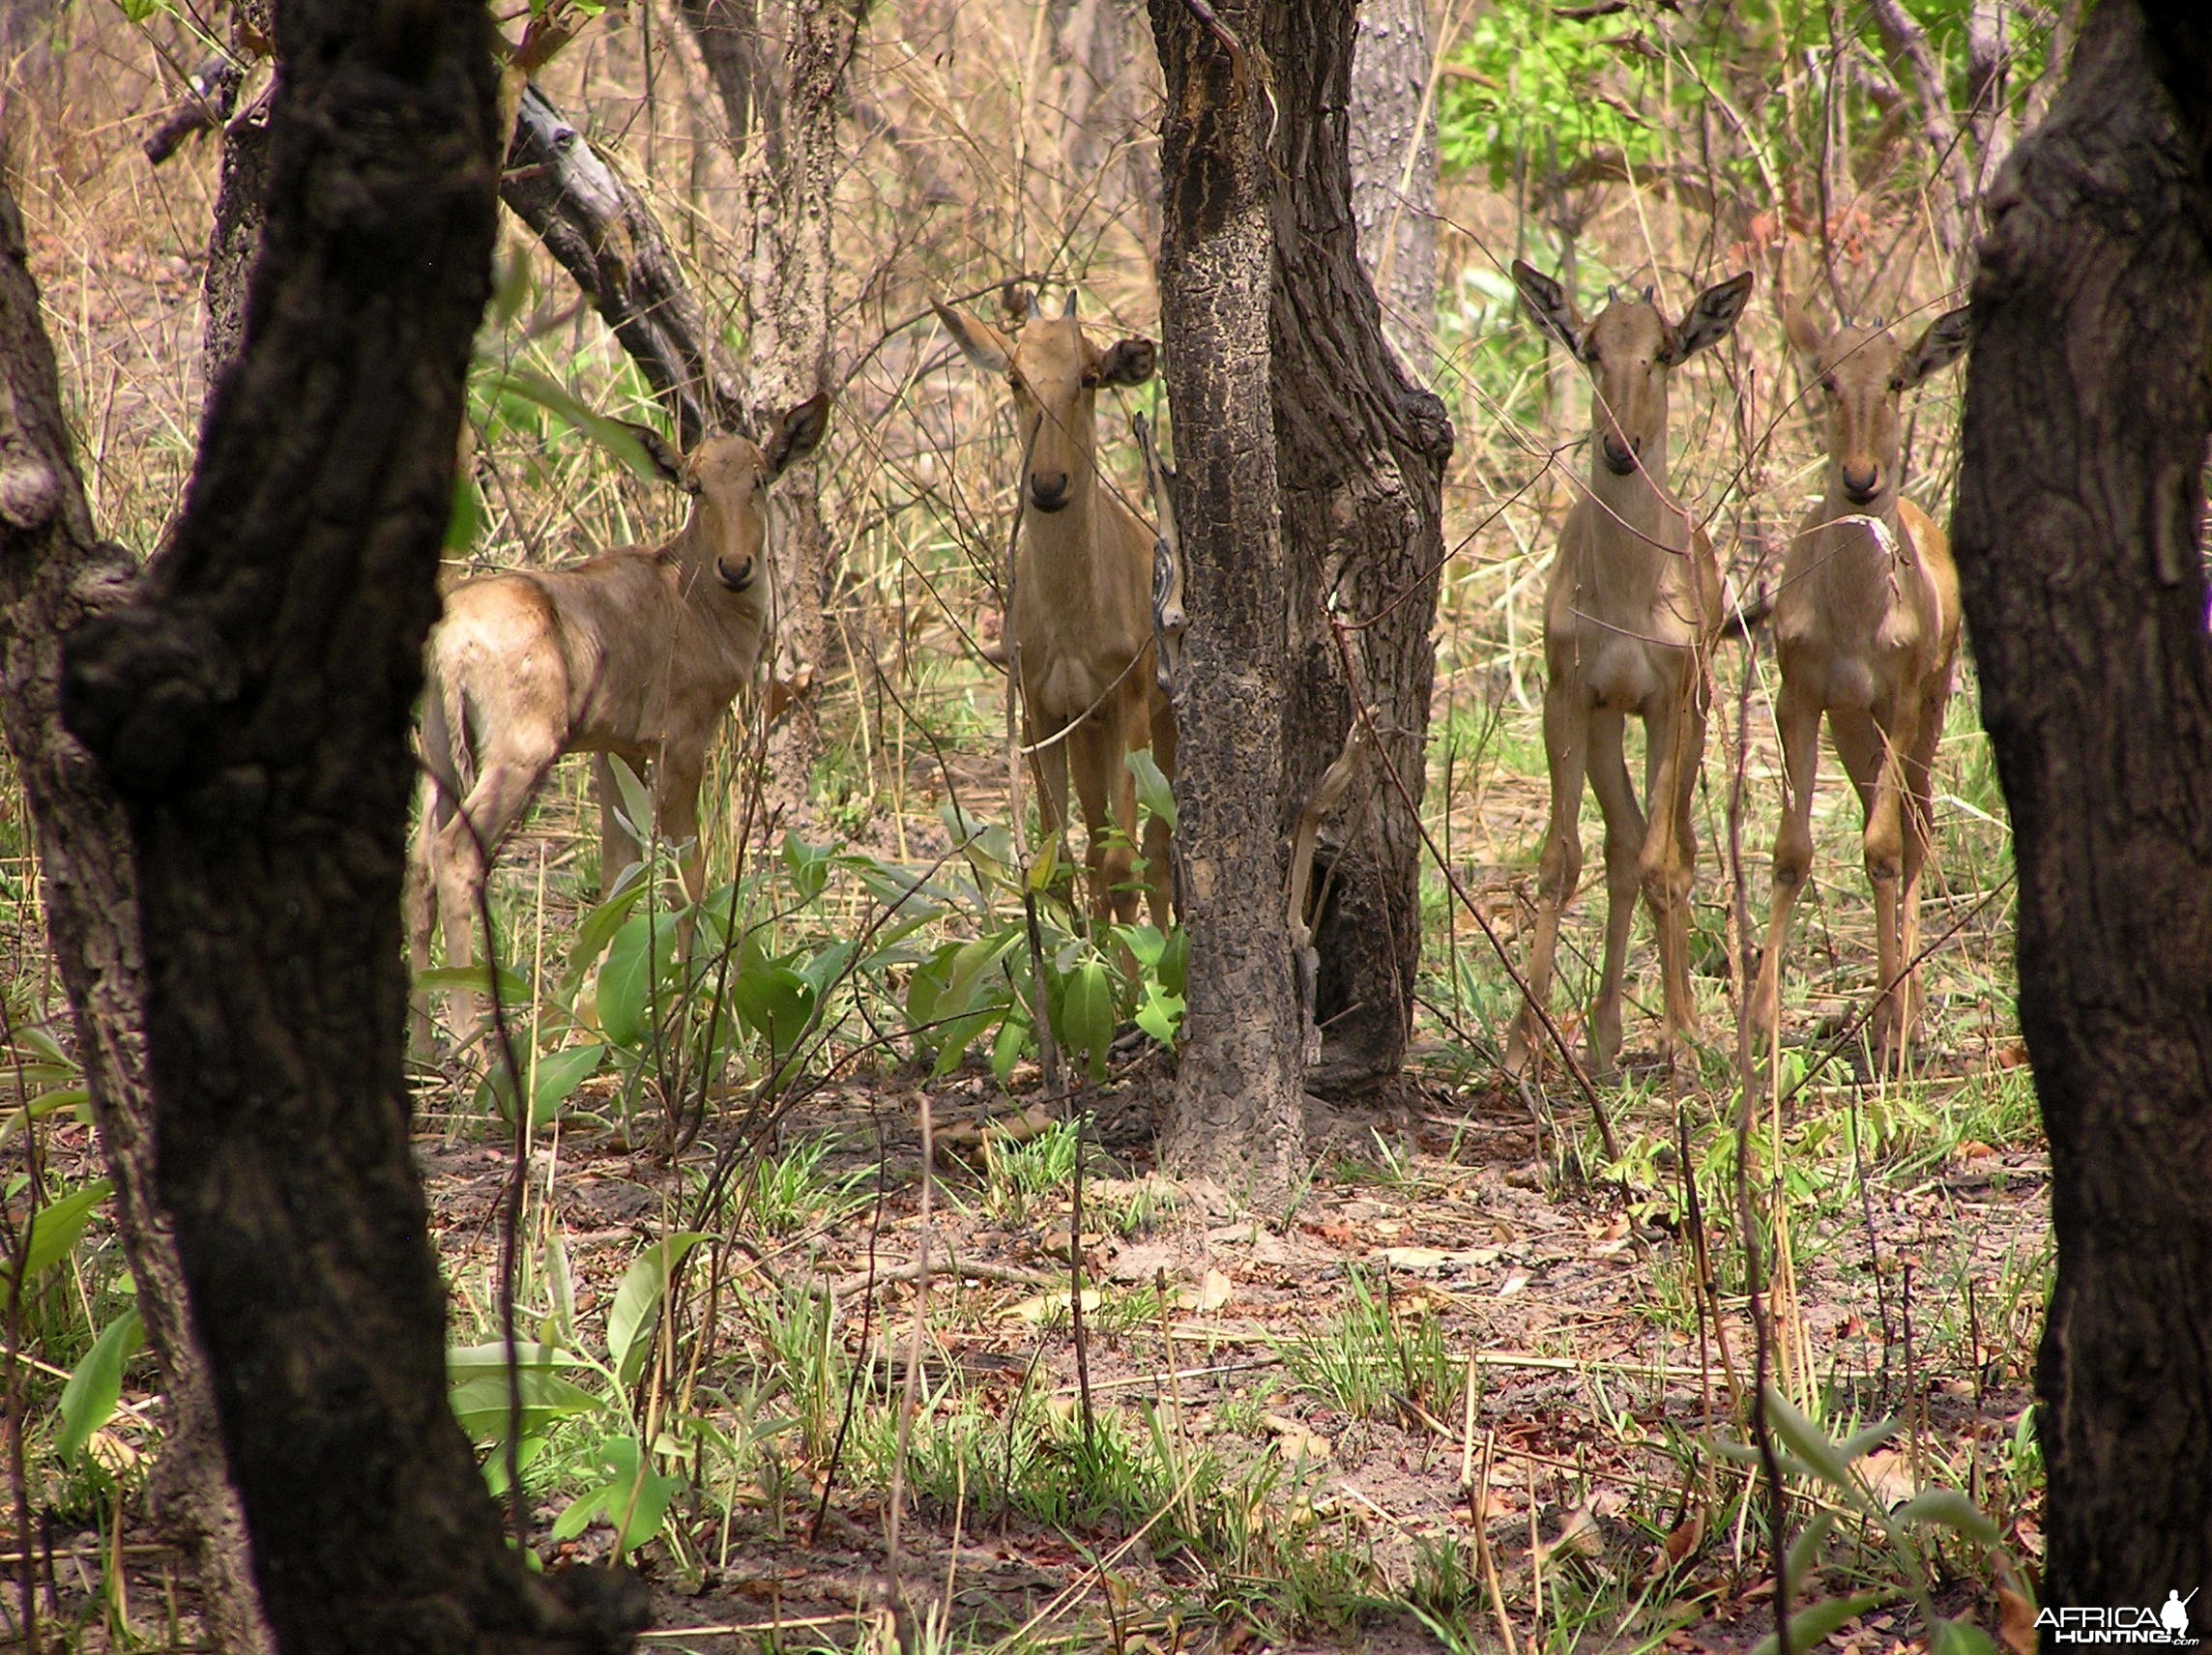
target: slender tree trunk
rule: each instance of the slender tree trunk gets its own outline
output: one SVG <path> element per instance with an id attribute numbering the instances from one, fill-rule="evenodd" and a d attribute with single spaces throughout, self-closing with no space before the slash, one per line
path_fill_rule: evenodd
<path id="1" fill-rule="evenodd" d="M 261 239 L 268 176 L 270 98 L 259 95 L 233 110 L 222 126 L 218 192 L 203 281 L 203 410 L 213 404 L 218 385 L 236 356 L 242 336 L 248 277 Z M 237 0 L 232 11 L 233 53 L 242 63 L 252 62 L 266 47 L 272 25 L 270 0 Z"/>
<path id="2" fill-rule="evenodd" d="M 1432 63 L 1425 0 L 1365 0 L 1358 5 L 1350 94 L 1350 156 L 1360 261 L 1382 304 L 1383 333 L 1411 379 L 1425 384 L 1432 372 L 1437 295 L 1437 128 L 1427 91 Z"/>
<path id="3" fill-rule="evenodd" d="M 226 1473 L 212 1383 L 193 1327 L 176 1243 L 156 1196 L 152 1103 L 144 1038 L 145 971 L 136 925 L 136 885 L 122 808 L 60 716 L 62 638 L 88 615 L 103 612 L 123 598 L 133 567 L 121 548 L 98 543 L 69 443 L 54 358 L 42 324 L 16 207 L 0 184 L 0 716 L 37 829 L 49 938 L 72 1007 L 104 1159 L 115 1181 L 118 1232 L 137 1288 L 136 1302 L 161 1371 L 170 1408 L 154 1490 L 157 1517 L 189 1557 L 201 1586 L 203 1634 L 216 1650 L 240 1655 L 273 1648 L 253 1585 L 244 1520 Z"/>
<path id="4" fill-rule="evenodd" d="M 1977 283 L 1955 537 L 1988 727 L 2012 818 L 2019 881 L 2020 1014 L 2052 1147 L 2057 1269 L 2038 1371 L 2038 1428 L 2049 1474 L 2047 1607 L 2159 1607 L 2168 1591 L 2212 1583 L 2212 659 L 2198 545 L 2206 436 L 2212 429 L 2212 179 L 2205 170 L 2207 20 L 2169 10 L 2164 24 L 2189 63 L 2187 137 L 2156 74 L 2137 0 L 2105 0 L 2085 28 L 2070 80 L 2045 126 L 2020 145 L 1995 193 Z"/>
<path id="5" fill-rule="evenodd" d="M 148 1072 L 157 1100 L 157 1198 L 173 1224 L 270 1622 L 287 1650 L 621 1649 L 638 1616 L 618 1582 L 580 1571 L 548 1582 L 521 1568 L 445 1401 L 443 1293 L 411 1154 L 401 1058 L 406 992 L 396 911 L 412 772 L 406 738 L 452 481 L 464 373 L 488 283 L 498 154 L 488 20 L 481 11 L 387 0 L 282 0 L 263 247 L 250 282 L 243 347 L 206 420 L 200 456 L 177 537 L 127 598 L 82 620 L 65 640 L 61 711 L 122 800 L 135 872 Z"/>
<path id="6" fill-rule="evenodd" d="M 1308 1082 L 1322 1092 L 1353 1091 L 1395 1076 L 1405 1057 L 1420 946 L 1419 872 L 1424 854 L 1417 812 L 1424 786 L 1438 575 L 1442 562 L 1441 478 L 1454 437 L 1443 404 L 1411 383 L 1385 339 L 1386 322 L 1355 252 L 1353 145 L 1347 116 L 1354 54 L 1354 0 L 1280 6 L 1268 54 L 1277 67 L 1275 272 L 1271 323 L 1274 424 L 1295 661 L 1287 744 L 1289 801 L 1300 807 L 1339 751 L 1359 695 L 1369 703 L 1383 755 L 1323 832 L 1317 861 L 1321 906 L 1314 931 L 1320 968 L 1313 1011 L 1324 1036 L 1322 1061 Z M 1348 683 L 1332 618 L 1345 624 L 1357 684 Z"/>
<path id="7" fill-rule="evenodd" d="M 1300 1021 L 1285 904 L 1289 863 L 1285 745 L 1291 671 L 1284 613 L 1291 573 L 1278 505 L 1276 441 L 1267 341 L 1273 284 L 1273 187 L 1265 137 L 1273 112 L 1259 53 L 1263 6 L 1227 4 L 1215 8 L 1227 40 L 1197 20 L 1180 0 L 1151 0 L 1151 15 L 1168 89 L 1162 137 L 1165 219 L 1159 267 L 1167 384 L 1174 414 L 1178 473 L 1173 494 L 1182 545 L 1188 633 L 1175 701 L 1180 735 L 1177 791 L 1184 919 L 1192 945 L 1176 1093 L 1161 1158 L 1179 1175 L 1211 1176 L 1264 1205 L 1280 1205 L 1304 1173 Z"/>
<path id="8" fill-rule="evenodd" d="M 770 430 L 779 411 L 811 395 L 829 382 L 832 197 L 843 161 L 838 132 L 846 82 L 868 0 L 762 0 L 753 50 L 752 133 L 742 137 L 741 192 L 748 240 L 743 280 L 749 347 L 747 392 L 753 429 Z M 785 706 L 769 742 L 772 800 L 789 811 L 803 810 L 822 745 L 817 689 L 834 641 L 828 616 L 838 561 L 822 516 L 820 461 L 811 458 L 795 465 L 771 498 L 774 551 L 775 648 L 771 672 Z"/>

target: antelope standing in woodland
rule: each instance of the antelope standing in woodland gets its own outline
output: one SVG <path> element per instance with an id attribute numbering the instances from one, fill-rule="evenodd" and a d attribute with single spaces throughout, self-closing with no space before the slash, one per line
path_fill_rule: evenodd
<path id="1" fill-rule="evenodd" d="M 1865 812 L 1863 854 L 1876 903 L 1878 985 L 1873 1033 L 1883 1062 L 1903 1060 L 1920 1011 L 1917 971 L 1919 882 L 1932 836 L 1931 766 L 1942 730 L 1960 637 L 1960 588 L 1946 535 L 1899 491 L 1902 395 L 1957 358 L 1968 343 L 1968 311 L 1960 307 L 1936 319 L 1907 349 L 1879 327 L 1842 327 L 1828 334 L 1795 302 L 1785 299 L 1785 331 L 1826 397 L 1828 445 L 1824 499 L 1808 513 L 1790 545 L 1774 604 L 1773 623 L 1782 682 L 1777 712 L 1786 786 L 1785 812 L 1774 852 L 1772 906 L 1753 1006 L 1754 1029 L 1765 1036 L 1775 1028 L 1790 914 L 1813 860 L 1810 822 L 1822 713 Z"/>
<path id="2" fill-rule="evenodd" d="M 1144 337 L 1124 338 L 1102 350 L 1079 326 L 1073 290 L 1058 319 L 1037 314 L 1020 288 L 1008 288 L 1005 305 L 1011 334 L 939 302 L 935 312 L 974 366 L 1009 384 L 1026 458 L 1008 628 L 1009 654 L 1016 665 L 1024 730 L 1046 832 L 1058 837 L 1067 828 L 1070 776 L 1088 831 L 1087 865 L 1091 914 L 1095 921 L 1135 919 L 1138 902 L 1132 889 L 1137 799 L 1127 754 L 1150 747 L 1162 772 L 1174 775 L 1178 739 L 1172 710 L 1155 682 L 1151 587 L 1154 534 L 1097 476 L 1094 405 L 1101 387 L 1142 385 L 1154 371 L 1155 346 Z M 1170 907 L 1167 828 L 1154 818 L 1143 841 L 1150 918 L 1164 929 Z"/>
<path id="3" fill-rule="evenodd" d="M 1614 1071 L 1621 1040 L 1620 1007 L 1627 941 L 1639 889 L 1651 912 L 1659 944 L 1665 1009 L 1664 1050 L 1671 1059 L 1677 1037 L 1696 1037 L 1698 1019 L 1689 979 L 1687 929 L 1697 851 L 1690 808 L 1705 739 L 1702 656 L 1722 620 L 1721 585 L 1709 539 L 1668 491 L 1669 377 L 1674 367 L 1732 331 L 1753 285 L 1747 272 L 1702 293 L 1679 323 L 1671 323 L 1649 298 L 1615 298 L 1586 327 L 1559 283 L 1517 260 L 1512 270 L 1523 301 L 1540 324 L 1588 368 L 1593 384 L 1589 482 L 1565 521 L 1547 589 L 1544 628 L 1547 676 L 1542 720 L 1550 781 L 1550 813 L 1539 872 L 1537 922 L 1527 972 L 1528 997 L 1508 1038 L 1507 1067 L 1520 1073 L 1539 1057 L 1540 1006 L 1548 1002 L 1562 907 L 1575 892 L 1584 864 L 1578 816 L 1586 776 L 1604 812 L 1608 915 L 1601 981 L 1587 1023 L 1591 1066 L 1602 1075 Z M 1623 751 L 1625 719 L 1644 719 L 1646 750 L 1644 806 L 1639 805 Z"/>
<path id="4" fill-rule="evenodd" d="M 651 772 L 659 828 L 672 842 L 688 841 L 681 862 L 684 890 L 694 904 L 704 893 L 697 799 L 707 750 L 732 700 L 755 673 L 770 626 L 767 487 L 790 463 L 815 449 L 827 426 L 829 397 L 819 394 L 785 413 L 764 447 L 734 433 L 713 435 L 682 456 L 653 430 L 632 426 L 663 479 L 690 493 L 693 503 L 684 530 L 658 547 L 611 549 L 567 570 L 496 573 L 465 581 L 451 593 L 428 643 L 422 737 L 425 772 L 422 808 L 409 869 L 408 915 L 411 953 L 418 973 L 426 965 L 432 924 L 442 921 L 449 966 L 465 966 L 490 861 L 560 756 L 590 751 L 600 813 L 602 898 L 640 852 L 621 819 L 611 758 Z M 428 1008 L 417 1003 L 417 1045 L 428 1049 Z"/>

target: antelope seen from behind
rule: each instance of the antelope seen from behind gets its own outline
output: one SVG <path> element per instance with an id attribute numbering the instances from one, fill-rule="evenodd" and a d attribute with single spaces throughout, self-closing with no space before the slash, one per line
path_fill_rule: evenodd
<path id="1" fill-rule="evenodd" d="M 1811 812 L 1822 713 L 1864 809 L 1863 857 L 1876 901 L 1878 999 L 1873 1026 L 1877 1051 L 1885 1062 L 1903 1060 L 1918 1017 L 1918 887 L 1932 834 L 1931 769 L 1951 688 L 1961 625 L 1958 581 L 1946 536 L 1915 504 L 1899 496 L 1903 394 L 1959 357 L 1968 343 L 1968 311 L 1960 307 L 1937 318 L 1906 349 L 1881 327 L 1844 327 L 1826 333 L 1805 309 L 1786 299 L 1785 331 L 1826 399 L 1825 497 L 1807 515 L 1790 549 L 1774 603 L 1773 624 L 1782 681 L 1777 715 L 1785 774 L 1785 811 L 1774 853 L 1772 906 L 1753 1005 L 1754 1029 L 1765 1035 L 1775 1028 L 1790 914 L 1812 862 Z"/>
<path id="2" fill-rule="evenodd" d="M 1141 385 L 1153 374 L 1155 346 L 1135 336 L 1102 349 L 1081 329 L 1072 289 L 1059 318 L 1039 316 L 1019 288 L 1007 289 L 1009 334 L 939 302 L 935 312 L 974 367 L 1009 385 L 1026 460 L 1006 641 L 1023 710 L 1023 728 L 1045 832 L 1058 837 L 1067 828 L 1070 778 L 1087 827 L 1090 911 L 1094 921 L 1135 919 L 1133 876 L 1137 799 L 1127 755 L 1149 747 L 1163 773 L 1174 775 L 1177 739 L 1172 710 L 1155 682 L 1151 595 L 1153 532 L 1097 477 L 1095 401 L 1100 388 Z M 1164 930 L 1170 905 L 1167 828 L 1154 818 L 1144 837 L 1150 918 Z"/>
<path id="3" fill-rule="evenodd" d="M 1664 1051 L 1699 1030 L 1688 972 L 1687 929 L 1697 850 L 1690 808 L 1705 739 L 1702 655 L 1721 622 L 1721 585 L 1709 539 L 1669 492 L 1669 380 L 1672 370 L 1734 329 L 1752 286 L 1749 272 L 1707 289 L 1675 324 L 1645 297 L 1615 300 L 1586 327 L 1559 283 L 1516 260 L 1513 277 L 1528 309 L 1590 373 L 1593 389 L 1588 482 L 1563 526 L 1546 595 L 1543 730 L 1550 780 L 1550 813 L 1540 866 L 1537 920 L 1527 971 L 1528 997 L 1508 1040 L 1507 1068 L 1520 1073 L 1536 1060 L 1542 1031 L 1537 1008 L 1548 1002 L 1562 908 L 1578 886 L 1583 863 L 1579 817 L 1586 776 L 1604 812 L 1608 915 L 1601 981 L 1587 1023 L 1591 1066 L 1602 1075 L 1615 1070 L 1621 1038 L 1620 1007 L 1627 941 L 1639 891 L 1650 909 L 1658 938 L 1665 1008 Z M 1631 714 L 1644 721 L 1646 754 L 1644 799 L 1640 806 L 1623 754 L 1625 721 Z"/>
<path id="4" fill-rule="evenodd" d="M 683 886 L 693 904 L 704 894 L 697 800 L 707 751 L 732 700 L 754 674 L 770 630 L 767 488 L 790 463 L 815 449 L 827 426 L 829 396 L 820 393 L 786 413 L 764 447 L 737 434 L 715 434 L 683 456 L 651 430 L 633 427 L 659 474 L 693 497 L 685 527 L 658 547 L 611 549 L 568 569 L 496 573 L 465 581 L 451 593 L 427 647 L 422 723 L 423 802 L 409 866 L 408 928 L 415 970 L 426 966 L 432 926 L 442 923 L 449 966 L 465 966 L 491 859 L 561 755 L 591 752 L 600 814 L 602 897 L 640 853 L 619 817 L 612 757 L 651 774 L 659 828 L 682 852 Z M 428 1048 L 428 1007 L 417 1005 L 417 1046 Z"/>

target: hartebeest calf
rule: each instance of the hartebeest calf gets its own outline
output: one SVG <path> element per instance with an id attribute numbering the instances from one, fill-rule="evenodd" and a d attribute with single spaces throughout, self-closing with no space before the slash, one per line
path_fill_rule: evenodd
<path id="1" fill-rule="evenodd" d="M 1782 680 L 1777 715 L 1785 772 L 1785 813 L 1774 852 L 1772 907 L 1753 1006 L 1754 1028 L 1763 1034 L 1774 1029 L 1790 915 L 1814 857 L 1810 823 L 1822 712 L 1865 812 L 1863 857 L 1876 899 L 1878 985 L 1874 1029 L 1877 1051 L 1885 1062 L 1903 1060 L 1920 1010 L 1917 973 L 1919 882 L 1932 836 L 1931 768 L 1950 693 L 1961 627 L 1958 578 L 1944 532 L 1899 491 L 1902 396 L 1967 348 L 1969 313 L 1963 307 L 1939 316 L 1907 350 L 1878 327 L 1842 327 L 1828 334 L 1794 301 L 1785 301 L 1785 331 L 1826 398 L 1828 446 L 1824 498 L 1807 515 L 1787 555 L 1772 621 Z"/>
<path id="2" fill-rule="evenodd" d="M 1543 727 L 1550 780 L 1550 814 L 1539 871 L 1537 922 L 1527 972 L 1528 997 L 1509 1037 L 1507 1066 L 1518 1072 L 1534 1060 L 1541 1031 L 1537 1007 L 1548 1002 L 1562 906 L 1575 894 L 1584 861 L 1578 821 L 1586 776 L 1604 813 L 1608 915 L 1601 982 L 1587 1024 L 1591 1067 L 1610 1075 L 1618 1058 L 1625 951 L 1639 889 L 1651 912 L 1658 939 L 1665 1006 L 1664 1051 L 1699 1031 L 1689 976 L 1687 930 L 1697 851 L 1690 808 L 1705 740 L 1702 655 L 1722 621 L 1720 579 L 1708 537 L 1668 491 L 1669 378 L 1674 368 L 1732 331 L 1752 287 L 1749 272 L 1705 290 L 1677 325 L 1644 297 L 1613 300 L 1586 328 L 1560 284 L 1518 260 L 1512 270 L 1523 301 L 1541 325 L 1586 366 L 1594 383 L 1588 483 L 1565 521 L 1548 585 L 1544 624 L 1547 676 Z M 1625 719 L 1644 721 L 1645 804 L 1639 806 L 1623 751 Z"/>
<path id="3" fill-rule="evenodd" d="M 1130 336 L 1101 350 L 1078 324 L 1073 290 L 1058 319 L 1037 315 L 1018 288 L 1005 301 L 1013 335 L 939 302 L 935 311 L 970 362 L 980 371 L 1005 380 L 1015 399 L 1018 430 L 1027 455 L 1007 636 L 1023 708 L 1023 725 L 1046 833 L 1065 832 L 1070 774 L 1089 833 L 1087 863 L 1092 919 L 1134 920 L 1133 868 L 1137 799 L 1127 754 L 1150 747 L 1162 772 L 1174 775 L 1177 739 L 1172 710 L 1155 682 L 1151 595 L 1153 533 L 1097 476 L 1094 404 L 1101 387 L 1142 385 L 1154 372 L 1155 347 L 1150 339 Z M 1156 818 L 1148 827 L 1144 844 L 1150 916 L 1163 929 L 1169 921 L 1168 831 Z"/>
<path id="4" fill-rule="evenodd" d="M 559 757 L 573 750 L 593 753 L 601 825 L 600 889 L 607 896 L 640 851 L 620 818 L 611 757 L 651 772 L 659 828 L 671 842 L 690 841 L 681 855 L 684 887 L 694 904 L 703 893 L 703 861 L 697 836 L 699 788 L 708 748 L 732 701 L 756 671 L 769 629 L 768 487 L 790 463 L 815 449 L 828 423 L 829 396 L 821 393 L 786 413 L 763 447 L 738 434 L 715 434 L 683 456 L 648 428 L 633 427 L 657 472 L 694 500 L 684 529 L 658 547 L 608 550 L 569 569 L 483 575 L 455 587 L 428 642 L 422 725 L 424 798 L 410 866 L 409 933 L 415 968 L 426 965 L 432 924 L 442 921 L 449 966 L 466 965 L 489 862 Z M 418 1043 L 427 1043 L 428 1008 L 418 1005 Z"/>

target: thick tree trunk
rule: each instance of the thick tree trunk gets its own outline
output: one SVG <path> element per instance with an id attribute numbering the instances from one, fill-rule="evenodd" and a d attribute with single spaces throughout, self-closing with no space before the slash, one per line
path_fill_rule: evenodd
<path id="1" fill-rule="evenodd" d="M 2020 1013 L 2052 1147 L 2057 1269 L 2039 1367 L 2038 1427 L 2050 1478 L 2046 1606 L 2160 1606 L 2167 1592 L 2212 1582 L 2212 660 L 2198 544 L 2206 435 L 2212 428 L 2212 182 L 2203 165 L 2205 21 L 2166 24 L 2194 42 L 2193 147 L 2155 75 L 2136 0 L 2106 0 L 2085 29 L 2071 78 L 2045 126 L 2019 147 L 1995 193 L 1977 283 L 1955 538 L 1988 725 L 2012 817 L 2019 880 Z"/>
<path id="2" fill-rule="evenodd" d="M 246 298 L 252 262 L 259 248 L 268 178 L 270 98 L 260 95 L 236 110 L 224 109 L 218 192 L 203 281 L 203 410 L 212 406 L 219 381 L 236 357 L 243 334 Z M 268 40 L 272 24 L 269 0 L 237 0 L 232 13 L 233 57 L 240 63 L 250 62 Z M 230 98 L 234 101 L 244 74 L 230 77 Z"/>
<path id="3" fill-rule="evenodd" d="M 191 1321 L 182 1263 L 156 1196 L 152 1107 L 144 1036 L 145 972 L 136 926 L 135 878 L 124 812 L 60 716 L 62 638 L 87 616 L 104 611 L 125 597 L 132 565 L 122 549 L 98 543 L 69 443 L 54 358 L 43 326 L 16 206 L 0 183 L 0 716 L 36 828 L 50 941 L 72 1007 L 104 1158 L 115 1182 L 118 1230 L 137 1289 L 136 1302 L 161 1371 L 170 1408 L 154 1492 L 161 1525 L 184 1547 L 200 1581 L 204 1637 L 217 1651 L 239 1655 L 273 1648 L 253 1585 L 244 1520 L 226 1474 L 212 1382 Z"/>
<path id="4" fill-rule="evenodd" d="M 1353 206 L 1362 264 L 1382 305 L 1382 332 L 1414 383 L 1426 383 L 1432 371 L 1437 296 L 1437 129 L 1427 91 L 1432 63 L 1425 0 L 1364 0 L 1358 5 L 1350 94 L 1350 152 Z"/>
<path id="5" fill-rule="evenodd" d="M 406 739 L 451 490 L 463 377 L 489 277 L 497 153 L 488 19 L 480 11 L 389 0 L 283 0 L 263 250 L 251 277 L 244 344 L 206 421 L 199 461 L 177 537 L 127 600 L 80 623 L 65 643 L 63 713 L 123 800 L 135 859 L 149 1070 L 157 1099 L 157 1176 L 216 1382 L 225 1451 L 247 1515 L 264 1606 L 283 1648 L 319 1650 L 620 1649 L 636 1616 L 605 1576 L 531 1577 L 509 1547 L 444 1396 L 444 1299 L 410 1151 L 401 1057 L 406 994 L 397 909 L 412 770 Z"/>
<path id="6" fill-rule="evenodd" d="M 1178 459 L 1175 505 L 1181 539 L 1188 629 L 1175 701 L 1180 735 L 1177 788 L 1183 904 L 1192 953 L 1174 1106 L 1161 1158 L 1181 1176 L 1210 1176 L 1262 1204 L 1281 1204 L 1304 1173 L 1300 1023 L 1285 904 L 1289 863 L 1285 745 L 1291 668 L 1284 616 L 1291 572 L 1278 506 L 1276 439 L 1267 341 L 1273 281 L 1273 185 L 1265 135 L 1277 110 L 1261 79 L 1262 5 L 1219 5 L 1220 34 L 1199 22 L 1180 0 L 1151 0 L 1151 15 L 1168 88 L 1162 137 L 1165 219 L 1159 267 L 1166 367 Z"/>
<path id="7" fill-rule="evenodd" d="M 592 302 L 672 415 L 682 446 L 688 450 L 710 430 L 743 425 L 744 408 L 739 378 L 684 277 L 649 205 L 598 156 L 585 137 L 533 85 L 523 93 L 501 190 L 504 201 L 534 231 Z"/>
<path id="8" fill-rule="evenodd" d="M 1442 561 L 1441 476 L 1454 437 L 1443 404 L 1410 383 L 1385 340 L 1376 296 L 1355 255 L 1348 106 L 1354 46 L 1354 0 L 1280 7 L 1267 51 L 1277 70 L 1272 376 L 1276 457 L 1288 562 L 1294 692 L 1288 709 L 1287 783 L 1292 805 L 1302 805 L 1339 751 L 1358 694 L 1368 702 L 1382 745 L 1362 785 L 1324 829 L 1317 860 L 1321 905 L 1314 931 L 1320 968 L 1313 1013 L 1324 1034 L 1323 1059 L 1308 1083 L 1323 1092 L 1352 1091 L 1394 1076 L 1404 1061 L 1420 947 L 1419 872 L 1423 855 L 1417 809 L 1423 792 L 1438 577 Z M 1346 624 L 1358 684 L 1349 685 L 1331 617 Z"/>
<path id="9" fill-rule="evenodd" d="M 867 10 L 867 0 L 763 0 L 751 97 L 755 124 L 739 167 L 747 242 L 742 289 L 747 309 L 749 412 L 755 431 L 771 430 L 780 411 L 813 394 L 830 380 L 831 203 L 844 158 L 838 141 L 845 79 Z M 784 711 L 769 740 L 772 802 L 788 812 L 804 810 L 821 746 L 818 685 L 833 643 L 828 611 L 836 579 L 835 555 L 821 513 L 821 463 L 811 457 L 793 466 L 771 498 L 775 612 L 774 682 L 783 688 Z"/>

